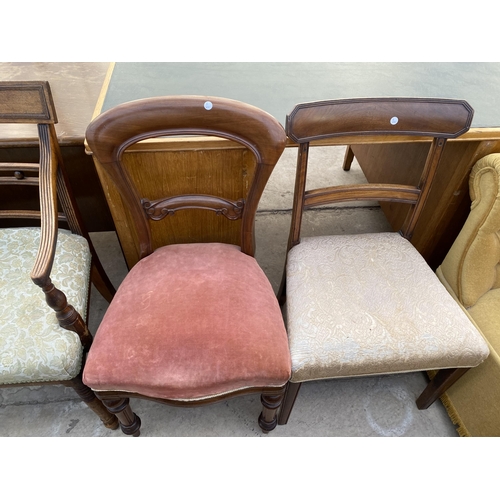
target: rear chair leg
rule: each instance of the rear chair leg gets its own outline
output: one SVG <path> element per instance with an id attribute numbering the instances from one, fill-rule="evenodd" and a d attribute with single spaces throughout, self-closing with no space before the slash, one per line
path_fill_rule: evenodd
<path id="1" fill-rule="evenodd" d="M 285 269 L 282 274 L 282 278 L 279 289 L 277 295 L 277 297 L 280 307 L 284 306 L 284 305 L 286 301 L 286 266 Z"/>
<path id="2" fill-rule="evenodd" d="M 354 159 L 354 154 L 350 146 L 347 146 L 345 153 L 343 164 L 343 170 L 345 171 L 349 171 L 351 167 L 351 165 Z"/>
<path id="3" fill-rule="evenodd" d="M 106 427 L 113 430 L 118 428 L 118 421 L 116 416 L 109 412 L 100 400 L 96 396 L 94 392 L 82 382 L 81 374 L 70 381 L 70 384 L 82 401 L 86 403 L 89 408 L 97 414 L 105 426 Z"/>
<path id="4" fill-rule="evenodd" d="M 116 292 L 114 287 L 106 274 L 103 269 L 99 261 L 94 258 L 92 262 L 91 273 L 91 280 L 94 285 L 99 292 L 108 303 L 110 303 L 114 296 Z"/>
<path id="5" fill-rule="evenodd" d="M 426 409 L 439 398 L 443 395 L 445 391 L 451 387 L 459 378 L 467 372 L 471 368 L 453 368 L 451 369 L 442 369 L 437 372 L 434 378 L 430 381 L 425 389 L 419 397 L 416 402 L 418 409 Z"/>
<path id="6" fill-rule="evenodd" d="M 296 383 L 288 382 L 285 388 L 285 393 L 283 402 L 281 406 L 280 412 L 278 418 L 278 424 L 283 425 L 287 424 L 290 414 L 292 410 L 299 391 L 302 384 L 300 383 Z"/>

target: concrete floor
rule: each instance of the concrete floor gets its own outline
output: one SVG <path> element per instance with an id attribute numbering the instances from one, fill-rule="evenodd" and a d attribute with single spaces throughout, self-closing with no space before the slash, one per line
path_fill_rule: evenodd
<path id="1" fill-rule="evenodd" d="M 259 395 L 250 395 L 203 407 L 193 408 L 178 408 L 142 400 L 132 400 L 131 405 L 142 421 L 141 436 L 177 436 L 277 437 L 376 436 L 433 436 L 456 437 L 457 433 L 440 401 L 424 411 L 418 411 L 414 401 L 426 385 L 426 376 L 420 373 L 313 382 L 303 384 L 288 424 L 277 428 L 267 436 L 261 433 L 257 420 L 261 407 Z M 71 389 L 57 386 L 0 388 L 0 436 L 125 437 L 119 430 L 113 431 L 104 428 L 96 416 L 79 399 Z M 296 150 L 291 148 L 286 150 L 272 175 L 259 207 L 256 226 L 257 236 L 257 259 L 277 292 L 283 268 L 290 218 L 291 201 L 294 182 L 295 158 Z M 307 213 L 303 235 L 350 232 L 382 231 L 390 228 L 378 207 L 369 202 Z M 344 148 L 312 148 L 311 182 L 307 188 L 320 187 L 322 182 L 346 183 L 363 182 L 364 176 L 356 163 L 349 173 L 341 169 Z M 92 238 L 105 268 L 114 284 L 118 286 L 127 271 L 115 233 L 93 233 Z M 91 331 L 95 331 L 108 305 L 96 290 L 92 288 L 89 323 Z"/>

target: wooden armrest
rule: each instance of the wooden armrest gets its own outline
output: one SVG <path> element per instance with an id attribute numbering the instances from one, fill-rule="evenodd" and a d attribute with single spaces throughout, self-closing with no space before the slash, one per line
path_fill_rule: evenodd
<path id="1" fill-rule="evenodd" d="M 79 313 L 67 301 L 65 294 L 54 286 L 50 278 L 57 244 L 58 224 L 57 189 L 58 159 L 55 148 L 51 147 L 51 143 L 55 138 L 46 124 L 39 124 L 40 146 L 40 167 L 39 180 L 41 222 L 40 243 L 36 259 L 31 274 L 31 278 L 34 283 L 41 287 L 46 297 L 47 304 L 54 310 L 60 326 L 66 329 L 77 333 L 85 349 L 90 347 L 92 338 L 84 321 Z"/>
<path id="2" fill-rule="evenodd" d="M 31 278 L 35 284 L 41 287 L 45 286 L 49 280 L 49 276 L 52 268 L 57 242 L 58 223 L 57 200 L 57 190 L 56 186 L 57 178 L 57 159 L 53 148 L 50 147 L 51 138 L 48 125 L 39 125 L 40 143 L 40 169 L 39 176 L 40 180 L 39 184 L 40 198 L 41 224 L 41 232 L 39 250 L 31 274 Z"/>

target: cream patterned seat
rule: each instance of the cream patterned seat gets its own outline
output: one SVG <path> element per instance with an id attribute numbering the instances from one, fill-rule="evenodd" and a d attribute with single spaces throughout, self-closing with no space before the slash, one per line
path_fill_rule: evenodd
<path id="1" fill-rule="evenodd" d="M 467 313 L 457 304 L 410 241 L 427 196 L 447 138 L 459 136 L 469 128 L 473 111 L 466 102 L 444 99 L 374 98 L 370 99 L 351 99 L 299 104 L 287 118 L 287 135 L 299 144 L 296 185 L 285 276 L 282 288 L 282 302 L 286 293 L 287 328 L 292 364 L 292 374 L 280 412 L 279 423 L 286 424 L 302 382 L 313 380 L 437 370 L 437 374 L 417 400 L 419 409 L 427 408 L 469 368 L 479 365 L 489 354 L 488 346 Z M 334 186 L 306 191 L 307 163 L 310 142 L 320 138 L 358 136 L 395 135 L 425 136 L 433 138 L 421 178 L 415 186 L 387 184 Z M 411 207 L 399 233 L 350 234 L 300 238 L 303 209 L 337 202 L 371 200 L 407 203 Z"/>
<path id="2" fill-rule="evenodd" d="M 477 366 L 487 356 L 488 350 L 465 313 L 446 290 L 414 247 L 398 233 L 343 235 L 305 238 L 289 252 L 287 268 L 287 325 L 292 362 L 292 382 L 303 382 L 309 380 L 461 367 Z"/>
<path id="3" fill-rule="evenodd" d="M 40 240 L 40 228 L 5 228 L 0 231 L 0 385 L 28 382 L 47 382 L 73 379 L 80 373 L 82 362 L 83 346 L 77 334 L 60 326 L 54 313 L 47 305 L 44 295 L 29 277 L 34 264 Z M 87 240 L 66 230 L 60 230 L 51 278 L 56 287 L 64 290 L 68 300 L 82 316 L 86 318 L 90 276 L 91 256 Z"/>
<path id="4" fill-rule="evenodd" d="M 115 429 L 119 426 L 116 417 L 110 414 L 82 379 L 82 372 L 86 354 L 92 342 L 92 337 L 86 325 L 90 280 L 109 302 L 116 292 L 102 267 L 82 220 L 68 184 L 55 129 L 57 118 L 49 83 L 41 81 L 23 82 L 0 82 L 0 123 L 37 125 L 39 144 L 39 163 L 0 163 L 0 188 L 15 193 L 15 208 L 10 201 L 0 208 L 1 227 L 0 232 L 0 389 L 27 385 L 60 384 L 72 387 L 78 395 L 99 417 L 106 427 Z M 39 211 L 30 205 L 39 194 Z M 59 228 L 59 221 L 65 224 L 69 229 Z"/>

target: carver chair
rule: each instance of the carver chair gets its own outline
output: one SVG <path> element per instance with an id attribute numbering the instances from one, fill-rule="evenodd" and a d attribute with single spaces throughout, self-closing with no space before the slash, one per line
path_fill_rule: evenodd
<path id="1" fill-rule="evenodd" d="M 102 321 L 89 354 L 83 380 L 93 389 L 109 410 L 117 415 L 124 434 L 140 435 L 140 419 L 130 408 L 129 399 L 136 397 L 178 406 L 202 405 L 246 393 L 260 393 L 263 406 L 258 422 L 263 432 L 270 432 L 277 424 L 276 414 L 290 374 L 290 359 L 286 332 L 279 305 L 270 283 L 254 257 L 254 221 L 259 200 L 268 179 L 285 146 L 286 138 L 283 128 L 273 117 L 258 108 L 230 99 L 194 96 L 169 96 L 139 100 L 119 105 L 101 114 L 89 125 L 86 135 L 89 147 L 95 158 L 122 197 L 126 217 L 137 239 L 139 259 L 122 282 Z M 169 184 L 161 177 L 149 184 L 159 191 L 155 200 L 145 199 L 127 166 L 127 148 L 145 139 L 195 135 L 228 139 L 252 159 L 255 171 L 248 165 L 237 170 L 244 172 L 245 194 L 241 199 L 227 199 L 222 194 L 231 181 L 229 176 L 222 175 L 205 184 L 203 178 L 211 175 L 210 169 L 199 168 L 180 193 L 169 192 Z M 156 246 L 151 235 L 163 219 L 172 224 L 187 211 L 196 216 L 188 242 Z M 238 245 L 217 241 L 196 241 L 201 224 L 215 224 L 216 218 L 225 218 L 238 228 Z M 164 165 L 166 171 L 174 169 L 181 178 L 186 168 L 173 163 Z M 150 177 L 152 172 L 143 165 L 138 177 Z"/>
<path id="2" fill-rule="evenodd" d="M 38 129 L 40 152 L 39 163 L 0 163 L 0 187 L 21 192 L 32 189 L 39 190 L 39 207 L 26 209 L 25 201 L 33 196 L 20 195 L 19 206 L 0 210 L 0 218 L 3 222 L 0 231 L 0 388 L 30 385 L 61 384 L 72 387 L 83 401 L 97 414 L 106 427 L 115 429 L 119 426 L 116 417 L 109 412 L 82 381 L 82 370 L 86 354 L 92 341 L 86 322 L 91 276 L 95 285 L 107 300 L 111 300 L 115 291 L 103 269 L 83 225 L 64 170 L 54 124 L 57 118 L 49 83 L 41 81 L 0 82 L 0 123 L 18 124 L 31 124 Z M 66 225 L 70 229 L 58 228 L 58 222 Z"/>
<path id="3" fill-rule="evenodd" d="M 416 98 L 363 98 L 305 103 L 297 105 L 287 117 L 286 130 L 289 138 L 299 144 L 293 209 L 284 282 L 280 293 L 282 302 L 286 301 L 287 326 L 292 363 L 292 374 L 279 415 L 279 424 L 286 424 L 302 383 L 313 380 L 388 374 L 403 372 L 439 370 L 416 401 L 419 409 L 427 408 L 468 369 L 479 364 L 488 356 L 489 350 L 481 335 L 443 286 L 410 241 L 429 193 L 446 141 L 467 131 L 474 112 L 465 101 Z M 390 139 L 428 137 L 431 142 L 420 180 L 414 185 L 372 184 L 333 186 L 310 190 L 306 189 L 308 154 L 311 141 L 339 137 L 347 142 L 363 135 L 368 142 L 382 135 Z M 345 234 L 300 238 L 303 210 L 337 202 L 368 200 L 406 203 L 410 207 L 400 231 L 369 234 Z"/>

